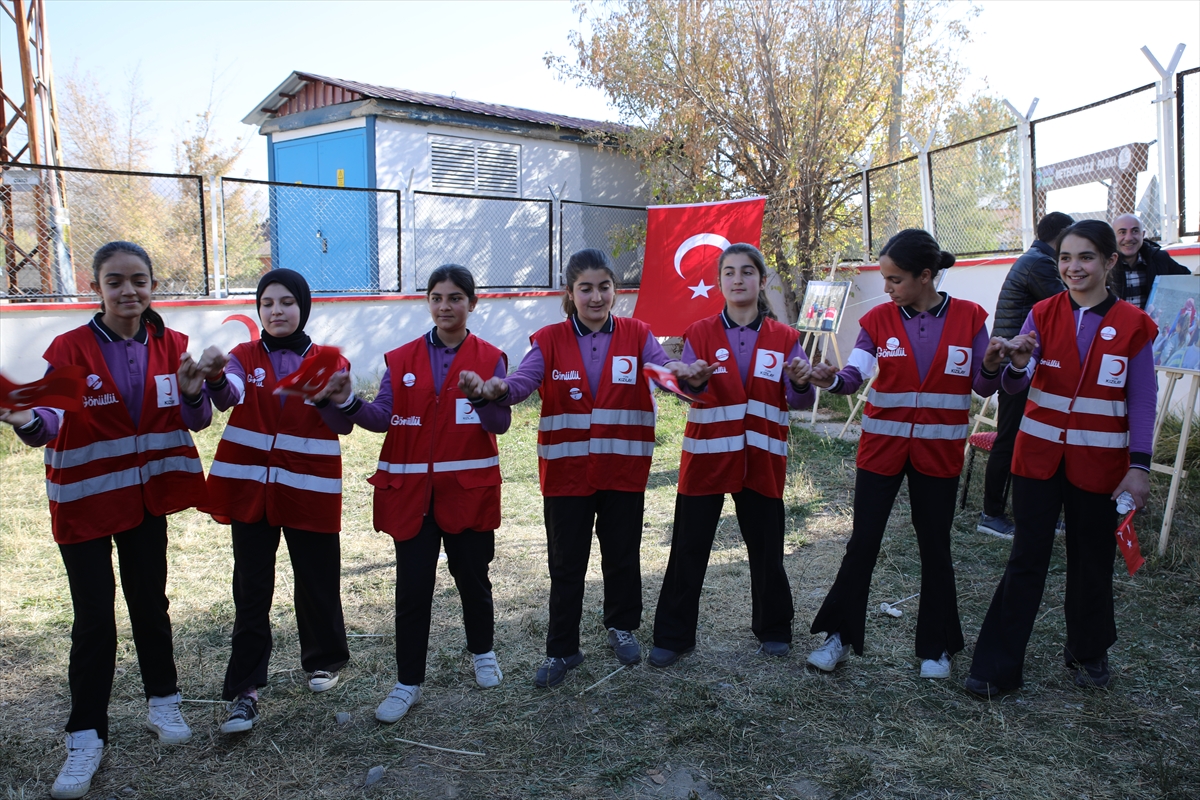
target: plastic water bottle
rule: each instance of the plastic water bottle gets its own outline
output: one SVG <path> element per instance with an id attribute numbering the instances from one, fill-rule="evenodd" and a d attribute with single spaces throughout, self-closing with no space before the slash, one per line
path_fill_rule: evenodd
<path id="1" fill-rule="evenodd" d="M 1123 516 L 1136 509 L 1136 504 L 1132 495 L 1127 491 L 1121 494 L 1117 499 L 1117 512 Z"/>

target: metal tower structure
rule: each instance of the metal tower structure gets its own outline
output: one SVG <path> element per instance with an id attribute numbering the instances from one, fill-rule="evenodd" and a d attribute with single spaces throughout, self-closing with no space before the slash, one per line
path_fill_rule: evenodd
<path id="1" fill-rule="evenodd" d="M 9 298 L 25 294 L 73 294 L 77 290 L 64 239 L 67 220 L 66 188 L 59 170 L 37 169 L 38 165 L 62 166 L 62 147 L 44 0 L 0 0 L 0 52 L 14 46 L 20 58 L 20 104 L 13 83 L 5 84 L 2 58 L 0 64 L 0 162 L 4 162 L 0 190 L 0 241 L 4 262 L 4 287 Z M 18 275 L 23 268 L 36 265 L 40 286 L 18 286 Z M 13 214 L 15 192 L 32 192 L 32 203 L 20 203 Z M 30 231 L 22 223 L 19 234 L 16 216 L 27 213 L 26 205 L 31 207 Z"/>

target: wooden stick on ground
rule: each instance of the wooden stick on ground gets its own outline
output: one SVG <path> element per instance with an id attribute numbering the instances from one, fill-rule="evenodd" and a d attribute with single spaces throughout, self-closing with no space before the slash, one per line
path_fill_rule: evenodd
<path id="1" fill-rule="evenodd" d="M 420 747 L 437 751 L 464 755 L 479 756 L 485 756 L 487 753 L 446 748 L 406 739 L 398 737 L 392 737 L 397 741 Z"/>

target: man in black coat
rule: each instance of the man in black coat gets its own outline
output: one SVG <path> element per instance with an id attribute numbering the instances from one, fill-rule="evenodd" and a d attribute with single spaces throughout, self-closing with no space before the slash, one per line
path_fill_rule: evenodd
<path id="1" fill-rule="evenodd" d="M 1037 225 L 1037 239 L 1029 250 L 1016 260 L 1004 282 L 998 299 L 992 334 L 999 337 L 1010 338 L 1018 335 L 1033 305 L 1066 289 L 1057 266 L 1056 241 L 1061 232 L 1075 221 L 1062 212 L 1052 212 L 1042 218 Z M 1027 389 L 1018 394 L 998 393 L 998 415 L 997 436 L 987 462 L 984 490 L 984 508 L 978 523 L 978 531 L 1006 538 L 1012 538 L 1014 525 L 1005 513 L 1012 456 L 1016 437 L 1023 416 L 1028 393 Z"/>
<path id="2" fill-rule="evenodd" d="M 1114 220 L 1113 227 L 1117 237 L 1120 259 L 1111 274 L 1111 286 L 1117 296 L 1144 310 L 1155 278 L 1160 275 L 1181 274 L 1191 274 L 1189 269 L 1175 261 L 1157 243 L 1144 239 L 1144 230 L 1138 217 L 1133 214 L 1124 214 Z"/>

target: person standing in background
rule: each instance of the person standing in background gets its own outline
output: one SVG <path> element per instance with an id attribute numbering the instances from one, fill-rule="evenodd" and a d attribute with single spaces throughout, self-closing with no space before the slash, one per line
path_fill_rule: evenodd
<path id="1" fill-rule="evenodd" d="M 1138 217 L 1133 214 L 1123 214 L 1113 221 L 1120 257 L 1116 266 L 1111 272 L 1110 284 L 1117 297 L 1124 300 L 1145 311 L 1155 277 L 1162 275 L 1187 275 L 1192 273 L 1187 267 L 1175 261 L 1157 243 L 1145 239 L 1145 231 Z"/>

